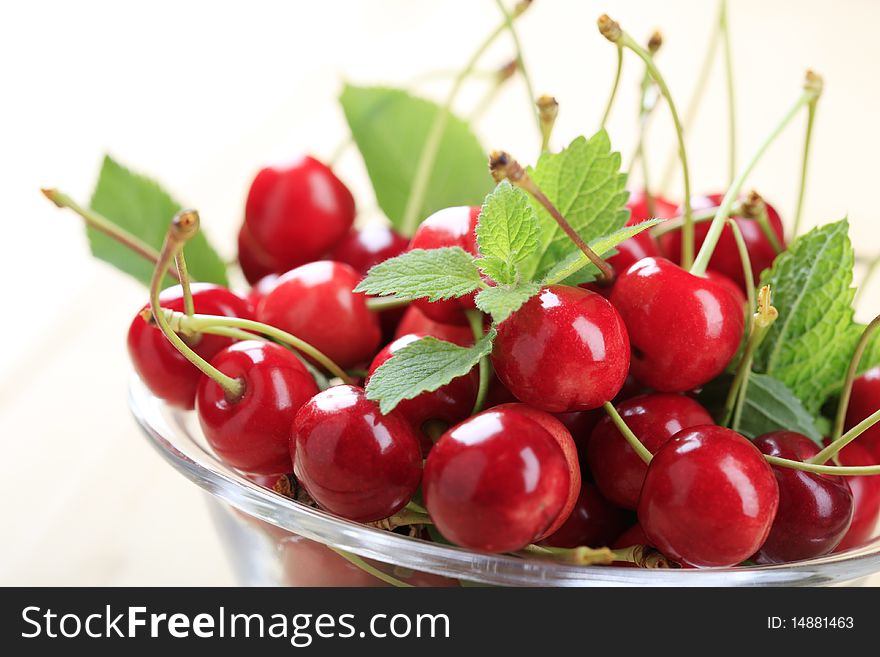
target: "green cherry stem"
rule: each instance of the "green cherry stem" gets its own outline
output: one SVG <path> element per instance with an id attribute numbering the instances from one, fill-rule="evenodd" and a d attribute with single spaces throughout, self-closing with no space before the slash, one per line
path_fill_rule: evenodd
<path id="1" fill-rule="evenodd" d="M 803 153 L 801 167 L 798 197 L 794 222 L 792 230 L 792 238 L 796 238 L 800 231 L 805 194 L 812 134 L 815 116 L 818 103 L 819 94 L 808 105 L 808 109 Z"/>
<path id="2" fill-rule="evenodd" d="M 499 24 L 476 50 L 454 80 L 444 103 L 436 113 L 421 151 L 404 211 L 401 226 L 401 233 L 407 236 L 413 236 L 419 222 L 419 215 L 425 200 L 430 179 L 443 135 L 455 100 L 464 82 L 474 70 L 477 63 L 490 46 L 512 23 L 512 19 L 520 15 L 531 3 L 525 3 L 521 9 L 519 4 L 511 17 L 505 10 L 505 20 Z"/>
<path id="3" fill-rule="evenodd" d="M 190 279 L 183 249 L 182 248 L 175 254 L 175 262 L 179 277 L 182 290 L 185 314 L 190 316 L 194 314 L 194 303 L 191 290 Z"/>
<path id="4" fill-rule="evenodd" d="M 727 0 L 720 0 L 719 17 L 719 29 L 724 46 L 724 53 L 725 75 L 727 89 L 728 111 L 729 166 L 729 181 L 732 185 L 736 173 L 736 116 L 735 85 L 733 71 L 733 62 L 728 14 L 728 5 Z"/>
<path id="5" fill-rule="evenodd" d="M 732 231 L 741 263 L 746 289 L 747 301 L 749 310 L 746 328 L 747 335 L 751 333 L 751 309 L 757 308 L 757 301 L 755 293 L 755 284 L 749 252 L 740 228 L 733 219 L 728 219 L 728 224 Z"/>
<path id="6" fill-rule="evenodd" d="M 758 294 L 757 311 L 754 315 L 748 341 L 727 395 L 725 402 L 722 422 L 722 426 L 738 426 L 743 408 L 755 353 L 763 340 L 778 317 L 778 311 L 771 303 L 771 293 L 770 286 L 763 286 Z"/>
<path id="7" fill-rule="evenodd" d="M 618 549 L 612 549 L 608 547 L 593 548 L 586 546 L 580 546 L 572 548 L 561 548 L 536 545 L 532 544 L 522 549 L 519 554 L 558 561 L 569 564 L 582 566 L 597 565 L 606 565 L 616 562 L 632 563 L 643 568 L 671 568 L 670 562 L 661 554 L 650 546 L 639 545 Z"/>
<path id="8" fill-rule="evenodd" d="M 627 441 L 631 447 L 636 453 L 646 464 L 650 464 L 653 456 L 650 452 L 626 424 L 611 402 L 604 402 L 603 407 L 617 428 Z"/>
<path id="9" fill-rule="evenodd" d="M 410 588 L 414 586 L 382 571 L 375 567 L 369 564 L 360 557 L 352 553 L 327 544 L 328 548 L 350 563 L 367 573 L 386 583 L 396 587 L 405 588 Z"/>
<path id="10" fill-rule="evenodd" d="M 806 462 L 765 455 L 765 459 L 772 465 L 819 474 L 843 476 L 867 476 L 880 474 L 880 464 L 868 466 L 843 466 L 825 465 L 813 463 L 812 460 Z M 877 413 L 877 419 L 880 419 L 880 410 Z"/>
<path id="11" fill-rule="evenodd" d="M 70 209 L 81 217 L 88 226 L 111 238 L 154 265 L 158 262 L 160 253 L 137 237 L 121 228 L 105 217 L 95 211 L 83 207 L 78 204 L 69 196 L 53 188 L 42 188 L 41 191 L 45 197 L 54 203 L 57 207 Z M 180 277 L 178 271 L 169 263 L 167 270 L 168 275 L 179 281 Z"/>
<path id="12" fill-rule="evenodd" d="M 684 222 L 682 233 L 682 266 L 689 269 L 693 261 L 694 247 L 694 230 L 692 218 L 691 203 L 690 178 L 684 138 L 684 133 L 677 109 L 665 80 L 656 66 L 650 52 L 638 44 L 629 34 L 622 30 L 619 24 L 611 19 L 606 15 L 602 15 L 598 20 L 598 26 L 601 33 L 610 41 L 618 45 L 629 49 L 641 58 L 663 97 L 668 104 L 674 125 L 679 148 L 679 156 L 681 163 L 684 186 L 683 212 Z"/>
<path id="13" fill-rule="evenodd" d="M 490 360 L 488 355 L 481 357 L 479 364 L 479 380 L 478 389 L 473 409 L 471 414 L 474 415 L 480 412 L 484 406 L 488 391 L 491 368 Z M 483 338 L 483 313 L 477 310 L 468 310 L 466 313 L 474 338 L 475 343 Z"/>
<path id="14" fill-rule="evenodd" d="M 766 201 L 754 190 L 750 192 L 747 202 L 742 204 L 742 215 L 747 218 L 755 220 L 766 238 L 777 255 L 782 252 L 783 249 L 776 234 L 773 230 L 770 224 Z"/>
<path id="15" fill-rule="evenodd" d="M 497 96 L 506 83 L 518 71 L 518 64 L 515 58 L 498 69 L 494 75 L 494 79 L 491 85 L 479 102 L 475 105 L 469 117 L 469 123 L 475 123 L 482 117 L 484 113 L 494 102 Z"/>
<path id="16" fill-rule="evenodd" d="M 645 151 L 646 133 L 651 116 L 658 103 L 659 94 L 648 94 L 653 88 L 653 83 L 650 74 L 646 66 L 640 85 L 639 112 L 639 131 L 635 153 L 630 162 L 630 170 L 635 167 L 636 163 L 640 164 L 643 191 L 649 216 L 655 216 L 655 200 L 652 191 L 650 170 Z M 662 45 L 662 34 L 656 30 L 651 36 L 647 45 L 648 51 L 653 57 Z"/>
<path id="17" fill-rule="evenodd" d="M 858 373 L 858 367 L 870 340 L 880 327 L 880 316 L 876 316 L 865 328 L 862 333 L 851 358 L 842 390 L 840 395 L 831 436 L 831 444 L 824 451 L 828 451 L 832 456 L 825 456 L 823 461 L 816 460 L 817 463 L 823 463 L 839 452 L 840 447 L 835 450 L 831 449 L 832 445 L 841 438 L 853 385 Z"/>
<path id="18" fill-rule="evenodd" d="M 684 224 L 683 217 L 679 216 L 665 221 L 649 230 L 656 239 L 667 233 L 680 230 Z M 692 217 L 694 224 L 703 223 L 713 220 L 717 211 L 719 206 L 715 206 L 693 213 Z M 735 216 L 741 212 L 742 204 L 738 201 L 733 204 L 730 214 Z"/>
<path id="19" fill-rule="evenodd" d="M 847 445 L 880 420 L 880 410 L 873 413 L 853 427 L 814 456 L 809 462 L 815 464 L 823 464 L 833 457 Z"/>
<path id="20" fill-rule="evenodd" d="M 366 302 L 367 308 L 374 312 L 381 312 L 387 310 L 396 309 L 408 305 L 411 301 L 393 296 L 388 296 L 386 297 L 367 297 Z"/>
<path id="21" fill-rule="evenodd" d="M 600 124 L 600 130 L 605 128 L 608 119 L 616 97 L 622 72 L 623 62 L 623 47 L 617 44 L 617 58 L 616 71 L 612 87 Z"/>
<path id="22" fill-rule="evenodd" d="M 559 107 L 559 103 L 553 96 L 543 95 L 537 99 L 536 104 L 538 109 L 541 126 L 542 138 L 542 153 L 549 152 L 549 144 L 553 129 L 558 115 Z"/>
<path id="23" fill-rule="evenodd" d="M 802 94 L 767 137 L 747 164 L 740 172 L 727 191 L 718 209 L 698 255 L 689 273 L 703 277 L 726 222 L 730 215 L 733 204 L 746 180 L 769 147 L 800 110 L 814 100 L 821 92 L 821 78 L 808 70 Z"/>
<path id="24" fill-rule="evenodd" d="M 165 336 L 184 357 L 223 389 L 226 397 L 230 402 L 240 399 L 244 392 L 244 385 L 241 380 L 230 377 L 211 365 L 194 351 L 170 326 L 165 313 L 174 311 L 166 311 L 161 308 L 159 297 L 162 282 L 165 272 L 188 240 L 199 230 L 199 214 L 193 210 L 183 210 L 173 218 L 152 276 L 150 288 L 150 308 L 156 323 Z M 185 334 L 196 333 L 199 331 L 182 329 Z M 188 316 L 181 313 L 184 318 Z"/>
<path id="25" fill-rule="evenodd" d="M 508 12 L 501 0 L 495 0 L 498 8 L 504 17 L 506 27 L 514 44 L 516 55 L 516 62 L 522 76 L 530 102 L 534 102 L 537 97 L 535 93 L 531 78 L 525 65 L 523 54 L 523 49 L 516 29 L 514 25 L 514 19 L 522 15 L 532 3 L 533 0 L 519 0 L 515 6 L 513 12 Z M 533 110 L 539 132 L 541 132 L 541 122 L 538 113 Z"/>

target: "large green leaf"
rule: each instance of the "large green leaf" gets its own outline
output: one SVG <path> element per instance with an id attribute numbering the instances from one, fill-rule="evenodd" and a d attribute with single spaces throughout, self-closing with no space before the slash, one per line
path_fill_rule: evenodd
<path id="1" fill-rule="evenodd" d="M 382 87 L 362 87 L 346 85 L 340 100 L 353 137 L 362 155 L 380 207 L 396 228 L 400 228 L 420 156 L 436 114 L 440 109 L 435 103 L 412 96 L 402 90 Z M 448 118 L 433 167 L 423 205 L 418 211 L 419 222 L 441 208 L 463 205 L 479 205 L 493 186 L 487 164 L 487 154 L 464 121 L 453 115 Z"/>
<path id="2" fill-rule="evenodd" d="M 160 249 L 172 218 L 182 207 L 153 180 L 132 172 L 109 157 L 105 156 L 97 184 L 90 202 L 90 208 L 158 250 Z M 93 254 L 148 285 L 152 275 L 153 265 L 109 237 L 89 227 L 87 232 Z M 185 251 L 189 273 L 198 281 L 227 285 L 226 266 L 208 242 L 203 231 L 188 242 Z"/>

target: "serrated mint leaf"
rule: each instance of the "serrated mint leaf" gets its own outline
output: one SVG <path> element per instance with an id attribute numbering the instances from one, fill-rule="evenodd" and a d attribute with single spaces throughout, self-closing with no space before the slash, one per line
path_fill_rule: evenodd
<path id="1" fill-rule="evenodd" d="M 795 431 L 807 436 L 819 444 L 822 440 L 822 434 L 818 431 L 811 415 L 796 396 L 780 381 L 770 376 L 759 374 L 750 374 L 748 385 L 739 422 L 733 425 L 733 429 L 752 439 L 770 431 L 784 430 Z"/>
<path id="2" fill-rule="evenodd" d="M 483 204 L 476 229 L 477 242 L 481 257 L 478 263 L 484 273 L 500 284 L 513 284 L 518 278 L 518 264 L 533 254 L 538 246 L 538 237 L 539 233 L 537 215 L 526 193 L 505 180 L 498 184 L 495 190 L 487 196 Z"/>
<path id="3" fill-rule="evenodd" d="M 473 256 L 459 247 L 443 247 L 435 249 L 415 249 L 377 264 L 368 271 L 367 276 L 356 286 L 355 291 L 380 296 L 393 295 L 402 300 L 425 298 L 432 301 L 463 296 L 480 288 L 483 284 Z"/>
<path id="4" fill-rule="evenodd" d="M 366 387 L 367 398 L 380 403 L 380 409 L 383 414 L 391 412 L 401 401 L 414 398 L 423 392 L 434 391 L 456 378 L 467 374 L 482 358 L 490 353 L 495 334 L 493 329 L 471 347 L 464 347 L 429 336 L 415 341 L 405 346 L 373 372 Z"/>
<path id="5" fill-rule="evenodd" d="M 353 137 L 362 156 L 380 207 L 396 228 L 400 229 L 420 155 L 439 107 L 433 102 L 412 96 L 402 90 L 379 87 L 362 87 L 346 85 L 339 99 Z M 435 211 L 451 206 L 478 205 L 493 187 L 486 163 L 486 152 L 464 121 L 451 114 L 446 124 L 428 183 L 424 202 L 417 215 L 420 222 Z"/>
<path id="6" fill-rule="evenodd" d="M 576 285 L 594 280 L 598 273 L 598 270 L 583 253 L 577 250 L 561 260 L 548 271 L 544 278 L 545 283 L 563 283 L 571 285 Z M 599 256 L 613 255 L 614 249 L 618 244 L 664 221 L 663 219 L 652 219 L 630 226 L 626 226 L 617 230 L 610 234 L 592 240 L 588 245 Z"/>
<path id="7" fill-rule="evenodd" d="M 848 233 L 848 223 L 845 219 L 838 222 L 817 227 L 799 238 L 774 260 L 773 266 L 761 275 L 761 285 L 771 285 L 773 305 L 779 310 L 779 317 L 756 352 L 754 370 L 770 375 L 784 383 L 812 415 L 817 416 L 825 399 L 842 384 L 858 335 L 858 328 L 853 322 L 852 300 L 855 290 L 851 287 L 854 256 Z"/>
<path id="8" fill-rule="evenodd" d="M 106 155 L 90 203 L 91 209 L 158 250 L 161 248 L 172 218 L 183 207 L 153 180 L 130 171 Z M 91 228 L 86 229 L 93 255 L 109 263 L 149 286 L 153 270 L 153 265 L 106 235 Z M 189 273 L 198 281 L 228 285 L 225 264 L 210 245 L 201 230 L 184 248 Z"/>
<path id="9" fill-rule="evenodd" d="M 576 231 L 587 243 L 603 235 L 607 235 L 624 226 L 629 216 L 629 211 L 625 206 L 628 196 L 625 186 L 626 174 L 620 172 L 621 158 L 619 153 L 612 152 L 609 137 L 603 129 L 588 140 L 578 136 L 563 152 L 543 154 L 534 168 L 529 170 L 530 176 Z M 562 259 L 577 249 L 548 212 L 540 204 L 533 202 L 539 218 L 540 240 L 538 250 L 522 268 L 523 276 L 530 280 L 539 279 Z"/>
<path id="10" fill-rule="evenodd" d="M 479 292 L 474 301 L 480 310 L 490 315 L 496 324 L 503 321 L 522 306 L 529 299 L 540 291 L 541 287 L 538 283 L 528 282 L 517 285 L 490 287 Z"/>

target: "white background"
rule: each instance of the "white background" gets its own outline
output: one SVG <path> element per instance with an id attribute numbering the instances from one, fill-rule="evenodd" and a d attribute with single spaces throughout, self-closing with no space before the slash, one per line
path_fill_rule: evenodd
<path id="1" fill-rule="evenodd" d="M 158 0 L 147 4 L 97 1 L 4 3 L 0 13 L 0 177 L 2 299 L 0 329 L 0 503 L 4 529 L 0 547 L 0 584 L 225 584 L 233 582 L 197 489 L 172 472 L 144 443 L 126 409 L 127 361 L 123 344 L 128 322 L 146 298 L 143 288 L 90 257 L 77 217 L 55 209 L 39 195 L 39 186 L 57 186 L 87 202 L 103 152 L 109 152 L 130 167 L 158 178 L 180 201 L 200 209 L 205 229 L 223 254 L 230 257 L 248 183 L 261 164 L 305 150 L 327 158 L 347 132 L 335 100 L 343 82 L 405 84 L 422 72 L 458 68 L 500 19 L 491 0 L 448 1 L 173 2 Z M 750 153 L 797 97 L 804 70 L 810 66 L 824 74 L 827 89 L 820 105 L 807 201 L 806 225 L 850 215 L 857 252 L 867 257 L 880 253 L 877 219 L 878 87 L 875 67 L 880 55 L 877 33 L 880 4 L 868 0 L 732 0 L 731 6 L 742 157 Z M 518 25 L 537 93 L 553 93 L 562 104 L 554 145 L 595 130 L 613 77 L 614 48 L 596 33 L 595 18 L 605 10 L 640 40 L 660 26 L 667 40 L 658 61 L 680 106 L 686 106 L 716 12 L 713 1 L 538 1 Z M 721 190 L 727 175 L 725 95 L 719 65 L 688 143 L 695 190 Z M 539 144 L 522 82 L 511 82 L 477 127 L 485 147 L 507 149 L 527 162 Z M 801 117 L 771 151 L 750 181 L 790 220 L 794 205 L 803 129 Z M 627 156 L 634 142 L 635 87 L 643 69 L 628 56 L 618 105 L 608 126 L 615 146 Z M 350 151 L 338 172 L 354 189 L 364 215 L 375 205 L 358 156 Z M 661 107 L 654 122 L 650 151 L 656 179 L 672 144 L 667 111 Z M 491 69 L 512 56 L 511 42 L 503 37 L 480 68 Z M 466 114 L 485 88 L 474 82 L 464 93 L 458 110 Z M 864 318 L 877 313 L 877 289 L 858 312 Z M 443 83 L 419 86 L 424 95 L 442 99 Z"/>

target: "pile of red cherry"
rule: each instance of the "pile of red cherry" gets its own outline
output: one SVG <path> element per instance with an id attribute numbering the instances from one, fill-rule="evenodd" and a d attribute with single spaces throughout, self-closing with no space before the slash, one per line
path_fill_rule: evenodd
<path id="1" fill-rule="evenodd" d="M 372 266 L 407 250 L 457 246 L 475 254 L 479 208 L 453 207 L 428 216 L 410 241 L 380 223 L 354 229 L 354 199 L 344 184 L 322 163 L 307 157 L 290 166 L 262 169 L 250 189 L 238 243 L 241 268 L 253 287 L 245 298 L 216 285 L 193 284 L 192 297 L 195 313 L 258 321 L 297 336 L 348 372 L 347 380 L 315 378 L 313 360 L 272 341 L 208 333 L 180 334 L 189 347 L 235 384 L 234 393 L 192 365 L 144 313 L 135 317 L 127 339 L 133 366 L 154 395 L 177 407 L 196 410 L 209 445 L 227 464 L 268 483 L 290 473 L 319 507 L 346 519 L 374 523 L 408 510 L 415 534 L 481 551 L 516 552 L 535 544 L 552 548 L 611 547 L 649 546 L 681 566 L 705 567 L 800 560 L 859 545 L 872 536 L 880 510 L 880 476 L 841 477 L 770 466 L 764 454 L 804 461 L 820 450 L 804 435 L 782 430 L 751 440 L 714 422 L 692 393 L 722 372 L 739 349 L 744 330 L 744 282 L 732 232 L 726 228 L 711 260 L 709 276 L 697 277 L 678 266 L 681 234 L 669 231 L 659 244 L 647 231 L 622 243 L 610 261 L 618 275 L 612 287 L 549 285 L 498 325 L 491 360 L 494 372 L 484 409 L 473 415 L 478 389 L 478 370 L 406 401 L 384 416 L 360 385 L 400 348 L 427 334 L 465 346 L 476 340 L 466 313 L 474 310 L 473 296 L 374 311 L 365 296 L 352 290 Z M 880 370 L 872 370 L 855 381 L 847 421 L 850 427 L 880 408 Z M 775 251 L 753 219 L 737 217 L 756 275 L 771 265 Z M 867 465 L 880 461 L 880 424 L 839 453 L 843 465 Z M 646 465 L 601 406 L 608 400 L 653 457 Z M 161 307 L 184 312 L 184 295 L 180 286 L 162 292 Z M 633 224 L 649 217 L 644 197 L 634 192 L 628 205 Z M 680 214 L 673 205 L 655 198 L 655 215 L 669 218 Z M 781 243 L 784 238 L 779 216 L 770 209 L 771 224 Z M 709 225 L 697 225 L 698 246 Z M 720 197 L 708 197 L 699 203 L 717 205 Z"/>

